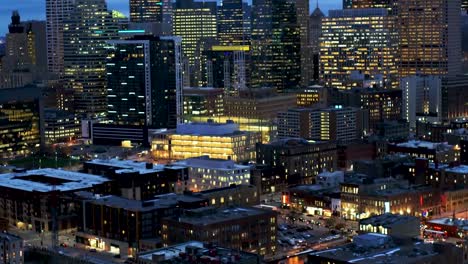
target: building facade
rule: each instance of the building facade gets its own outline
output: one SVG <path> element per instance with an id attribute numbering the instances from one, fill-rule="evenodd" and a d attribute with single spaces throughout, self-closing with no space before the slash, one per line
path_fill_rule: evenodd
<path id="1" fill-rule="evenodd" d="M 36 86 L 28 86 L 20 88 L 0 89 L 0 129 L 2 136 L 0 139 L 0 158 L 5 159 L 10 159 L 21 156 L 26 156 L 39 151 L 42 143 L 44 143 L 43 138 L 43 108 L 40 89 Z"/>
<path id="2" fill-rule="evenodd" d="M 188 169 L 188 178 L 181 181 L 181 185 L 178 184 L 176 192 L 180 193 L 186 191 L 200 192 L 201 191 L 219 188 L 228 187 L 233 184 L 240 185 L 246 185 L 250 184 L 250 166 L 240 165 L 231 160 L 225 160 L 211 159 L 206 156 L 201 156 L 203 157 L 191 158 L 175 162 L 171 165 L 187 167 Z"/>
<path id="3" fill-rule="evenodd" d="M 300 108 L 290 109 L 286 112 L 278 112 L 278 138 L 283 139 L 292 137 L 326 141 L 330 140 L 344 143 L 348 143 L 360 139 L 368 129 L 368 110 L 350 107 L 343 107 L 339 105 L 333 107 L 320 109 L 306 108 Z"/>
<path id="4" fill-rule="evenodd" d="M 235 207 L 227 209 L 214 209 L 209 207 L 186 211 L 186 214 L 180 217 L 166 218 L 162 220 L 162 232 L 163 242 L 166 246 L 191 240 L 195 240 L 214 243 L 221 246 L 226 246 L 231 248 L 259 254 L 260 255 L 273 254 L 276 250 L 276 227 L 277 213 L 273 211 L 254 208 Z"/>
<path id="5" fill-rule="evenodd" d="M 329 17 L 323 19 L 322 24 L 322 34 L 320 52 L 321 78 L 327 87 L 335 87 L 341 89 L 349 89 L 357 86 L 359 82 L 355 81 L 351 73 L 357 73 L 367 76 L 381 75 L 383 86 L 387 88 L 395 88 L 398 82 L 396 58 L 398 49 L 397 34 L 394 28 L 394 21 L 393 17 L 389 15 L 387 9 L 356 9 L 332 10 Z"/>
<path id="6" fill-rule="evenodd" d="M 111 41 L 108 47 L 108 57 L 106 65 L 107 79 L 107 124 L 98 126 L 103 130 L 106 126 L 108 130 L 93 134 L 93 141 L 99 143 L 113 142 L 119 144 L 124 140 L 130 140 L 140 143 L 147 144 L 147 129 L 175 128 L 178 121 L 182 114 L 182 91 L 180 39 L 167 37 L 136 36 L 131 39 Z M 123 133 L 119 130 L 121 126 L 127 128 L 142 129 L 143 134 L 137 136 Z"/>
<path id="7" fill-rule="evenodd" d="M 74 6 L 74 0 L 46 0 L 46 22 L 47 44 L 47 51 L 48 71 L 55 74 L 61 76 L 64 72 L 64 33 L 65 21 L 69 18 L 70 13 Z"/>
<path id="8" fill-rule="evenodd" d="M 117 38 L 118 24 L 113 18 L 104 0 L 76 0 L 69 15 L 64 21 L 63 29 L 64 65 L 64 77 L 67 82 L 67 87 L 75 91 L 74 98 L 75 112 L 79 114 L 94 116 L 104 113 L 107 108 L 105 65 L 107 53 L 105 48 L 107 41 Z"/>
<path id="9" fill-rule="evenodd" d="M 236 162 L 250 161 L 255 159 L 255 144 L 261 141 L 260 133 L 254 132 L 239 131 L 239 126 L 231 122 L 224 124 L 215 123 L 211 122 L 207 123 L 195 123 L 179 124 L 176 130 L 157 132 L 152 135 L 151 151 L 156 159 L 167 160 L 179 160 L 207 155 L 211 158 L 220 159 L 230 159 Z"/>
<path id="10" fill-rule="evenodd" d="M 315 183 L 317 175 L 324 170 L 331 171 L 335 171 L 337 164 L 337 147 L 335 143 L 329 142 L 318 142 L 312 143 L 305 140 L 304 139 L 287 139 L 275 141 L 268 144 L 257 144 L 257 148 L 256 163 L 258 164 L 281 168 L 284 172 L 286 181 L 289 185 L 296 184 L 308 184 Z"/>
<path id="11" fill-rule="evenodd" d="M 301 80 L 301 32 L 298 21 L 297 10 L 296 3 L 288 0 L 254 0 L 252 3 L 252 77 L 251 88 L 261 88 L 268 87 L 277 90 L 279 93 L 289 89 L 297 89 Z"/>

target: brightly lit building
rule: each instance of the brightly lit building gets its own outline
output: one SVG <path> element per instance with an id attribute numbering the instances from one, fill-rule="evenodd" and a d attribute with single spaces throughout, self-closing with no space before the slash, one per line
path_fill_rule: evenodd
<path id="1" fill-rule="evenodd" d="M 193 120 L 199 117 L 215 118 L 216 117 L 223 116 L 224 112 L 224 90 L 220 88 L 204 87 L 187 87 L 183 89 L 183 110 L 184 120 L 188 121 Z"/>
<path id="2" fill-rule="evenodd" d="M 72 113 L 67 112 L 62 110 L 54 109 L 46 109 L 44 112 L 44 136 L 46 144 L 52 144 L 62 142 L 68 142 L 74 139 L 79 136 L 80 130 L 80 123 L 77 117 Z"/>
<path id="3" fill-rule="evenodd" d="M 327 101 L 327 98 L 328 90 L 322 86 L 318 85 L 315 85 L 308 87 L 297 93 L 297 99 L 296 106 L 299 107 L 310 107 L 320 105 L 325 105 Z"/>
<path id="4" fill-rule="evenodd" d="M 36 86 L 28 86 L 20 88 L 6 88 L 0 89 L 0 158 L 11 159 L 15 157 L 28 155 L 39 150 L 41 142 L 42 116 L 42 105 L 40 89 Z"/>
<path id="5" fill-rule="evenodd" d="M 64 52 L 65 78 L 67 82 L 67 86 L 75 91 L 75 109 L 76 113 L 94 116 L 104 113 L 107 108 L 105 63 L 107 52 L 105 48 L 107 41 L 117 38 L 118 24 L 108 9 L 105 0 L 76 0 L 74 8 L 69 17 L 65 20 L 63 32 L 64 40 Z"/>
<path id="6" fill-rule="evenodd" d="M 398 18 L 397 24 L 400 41 L 400 54 L 399 71 L 400 77 L 410 76 L 417 74 L 440 75 L 447 75 L 454 76 L 460 74 L 462 58 L 461 43 L 461 20 L 460 9 L 461 5 L 460 0 L 397 0 Z"/>
<path id="7" fill-rule="evenodd" d="M 208 155 L 210 158 L 230 160 L 238 162 L 255 160 L 255 144 L 261 141 L 259 132 L 252 132 L 240 131 L 239 126 L 231 121 L 223 124 L 211 122 L 203 123 L 194 123 L 178 124 L 177 129 L 173 130 L 159 131 L 152 135 L 151 150 L 156 160 L 178 160 Z"/>
<path id="8" fill-rule="evenodd" d="M 346 219 L 354 220 L 363 219 L 375 215 L 380 215 L 386 213 L 417 216 L 427 216 L 430 214 L 438 214 L 440 211 L 440 195 L 435 194 L 432 187 L 422 186 L 411 186 L 406 181 L 389 178 L 373 179 L 354 175 L 346 178 L 345 182 L 341 184 L 341 216 Z"/>
<path id="9" fill-rule="evenodd" d="M 181 185 L 177 184 L 176 187 L 176 192 L 181 193 L 184 191 L 190 191 L 197 192 L 219 188 L 229 187 L 231 184 L 242 185 L 250 185 L 250 166 L 237 164 L 233 160 L 215 159 L 211 159 L 207 156 L 198 157 L 182 160 L 172 163 L 172 165 L 180 166 L 188 168 L 188 178 L 185 178 Z"/>
<path id="10" fill-rule="evenodd" d="M 184 75 L 190 76 L 195 75 L 200 68 L 200 65 L 204 65 L 200 57 L 196 56 L 202 53 L 196 50 L 202 48 L 205 41 L 212 39 L 216 39 L 217 35 L 216 2 L 196 2 L 192 0 L 186 0 L 182 1 L 177 1 L 174 6 L 173 21 L 172 27 L 174 36 L 182 37 L 182 48 L 185 60 L 184 71 Z M 195 80 L 189 81 L 195 84 Z"/>
<path id="11" fill-rule="evenodd" d="M 323 19 L 322 24 L 322 34 L 320 50 L 321 78 L 324 82 L 326 86 L 342 89 L 348 89 L 360 86 L 360 79 L 355 78 L 353 73 L 358 73 L 364 77 L 369 76 L 382 75 L 383 82 L 383 86 L 387 88 L 396 88 L 398 82 L 397 73 L 397 52 L 398 50 L 397 33 L 394 28 L 394 19 L 388 15 L 387 9 L 346 9 L 344 10 L 331 10 L 328 17 Z"/>

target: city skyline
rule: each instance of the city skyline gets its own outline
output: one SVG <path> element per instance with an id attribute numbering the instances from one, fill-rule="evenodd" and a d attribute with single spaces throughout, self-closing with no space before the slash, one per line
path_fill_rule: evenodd
<path id="1" fill-rule="evenodd" d="M 10 24 L 12 11 L 18 10 L 21 16 L 22 20 L 45 20 L 45 1 L 30 1 L 23 0 L 19 1 L 16 1 L 10 5 L 6 5 L 0 6 L 0 25 L 6 25 Z M 129 6 L 128 1 L 120 0 L 106 0 L 109 9 L 121 11 L 123 13 L 128 16 L 129 12 Z M 333 9 L 338 9 L 342 7 L 342 0 L 329 0 L 325 1 L 323 0 L 319 2 L 320 7 L 325 14 L 328 14 L 328 10 Z M 8 30 L 8 27 L 4 26 L 0 28 L 0 37 L 4 37 Z M 310 0 L 311 12 L 316 6 L 316 0 Z"/>

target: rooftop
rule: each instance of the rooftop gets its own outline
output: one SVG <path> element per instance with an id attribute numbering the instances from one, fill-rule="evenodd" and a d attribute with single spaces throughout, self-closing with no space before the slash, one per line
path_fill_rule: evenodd
<path id="1" fill-rule="evenodd" d="M 41 192 L 50 192 L 55 190 L 63 192 L 72 191 L 76 191 L 93 187 L 93 186 L 102 184 L 109 181 L 109 179 L 100 176 L 57 169 L 45 168 L 47 169 L 30 170 L 25 172 L 15 173 L 0 174 L 0 187 L 15 189 L 30 192 L 34 191 Z"/>
<path id="2" fill-rule="evenodd" d="M 362 238 L 371 242 L 374 240 L 379 240 L 379 242 L 375 244 L 371 243 L 362 245 L 356 245 L 355 243 L 322 251 L 311 253 L 310 256 L 318 256 L 330 260 L 336 260 L 348 263 L 368 264 L 383 263 L 393 264 L 406 263 L 421 263 L 419 261 L 433 256 L 439 254 L 434 244 L 427 244 L 419 242 L 415 242 L 396 244 L 390 239 L 384 240 L 385 235 L 378 236 L 372 233 L 370 234 L 362 235 L 357 237 L 366 236 Z"/>
<path id="3" fill-rule="evenodd" d="M 137 259 L 153 263 L 154 258 L 160 262 L 169 261 L 172 263 L 183 263 L 188 262 L 189 255 L 198 255 L 198 259 L 191 259 L 190 263 L 210 263 L 210 260 L 217 261 L 217 263 L 229 263 L 240 262 L 257 263 L 257 255 L 251 253 L 241 252 L 237 250 L 222 248 L 196 241 L 191 241 L 151 251 L 140 253 Z"/>
<path id="4" fill-rule="evenodd" d="M 165 167 L 164 165 L 158 165 L 130 160 L 122 160 L 113 158 L 115 159 L 94 159 L 85 163 L 106 166 L 111 166 L 117 168 L 116 173 L 134 172 L 138 172 L 141 174 L 151 173 L 163 171 Z"/>
<path id="5" fill-rule="evenodd" d="M 411 140 L 406 142 L 397 144 L 397 146 L 401 147 L 412 148 L 422 148 L 433 149 L 448 148 L 453 147 L 445 143 L 437 143 L 425 141 L 413 140 Z"/>
<path id="6" fill-rule="evenodd" d="M 115 208 L 119 208 L 131 211 L 150 211 L 163 208 L 169 208 L 174 206 L 181 202 L 202 202 L 204 198 L 199 198 L 195 196 L 184 195 L 180 195 L 172 193 L 158 196 L 155 197 L 155 199 L 142 201 L 140 200 L 134 200 L 128 199 L 113 195 L 109 195 L 103 196 L 99 195 L 95 195 L 89 192 L 83 191 L 75 193 L 79 196 L 95 204 L 99 204 Z"/>
<path id="7" fill-rule="evenodd" d="M 392 226 L 395 225 L 401 224 L 405 224 L 412 221 L 418 221 L 420 220 L 416 217 L 406 215 L 402 215 L 387 213 L 384 214 L 375 216 L 360 220 L 360 224 L 367 225 L 369 224 L 374 226 L 379 225 L 377 226 L 382 226 L 387 228 Z"/>
<path id="8" fill-rule="evenodd" d="M 225 222 L 238 219 L 242 219 L 248 217 L 257 216 L 261 216 L 267 214 L 271 214 L 274 212 L 255 208 L 236 207 L 232 208 L 217 209 L 210 207 L 197 208 L 199 209 L 188 210 L 185 215 L 172 219 L 181 223 L 185 223 L 195 225 L 207 225 Z"/>
<path id="9" fill-rule="evenodd" d="M 234 123 L 230 120 L 226 123 L 217 123 L 213 122 L 197 123 L 199 122 L 179 124 L 178 123 L 176 131 L 175 129 L 176 134 L 189 135 L 195 135 L 218 136 L 227 136 L 235 134 L 247 133 L 239 130 L 239 125 Z M 170 133 L 170 131 L 167 132 Z"/>
<path id="10" fill-rule="evenodd" d="M 460 166 L 453 167 L 449 167 L 444 170 L 447 172 L 458 173 L 463 174 L 467 174 L 468 172 L 468 166 L 466 165 L 458 165 Z"/>
<path id="11" fill-rule="evenodd" d="M 231 160 L 215 159 L 210 159 L 209 156 L 200 156 L 202 157 L 191 158 L 174 162 L 172 165 L 176 165 L 180 166 L 196 168 L 202 168 L 220 170 L 249 170 L 251 166 L 240 165 Z"/>

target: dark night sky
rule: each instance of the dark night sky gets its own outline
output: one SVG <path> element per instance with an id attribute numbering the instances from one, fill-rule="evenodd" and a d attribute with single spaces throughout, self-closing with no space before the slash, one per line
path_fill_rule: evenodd
<path id="1" fill-rule="evenodd" d="M 11 12 L 14 10 L 18 10 L 23 20 L 31 20 L 29 19 L 44 20 L 45 18 L 45 0 L 0 0 L 0 36 L 2 36 L 7 32 L 7 28 L 10 21 Z M 115 9 L 120 11 L 128 15 L 128 0 L 107 0 L 108 5 L 110 9 Z M 320 5 L 322 10 L 326 13 L 330 9 L 340 9 L 341 7 L 342 0 L 320 0 Z M 311 8 L 315 8 L 316 0 L 311 0 Z"/>

